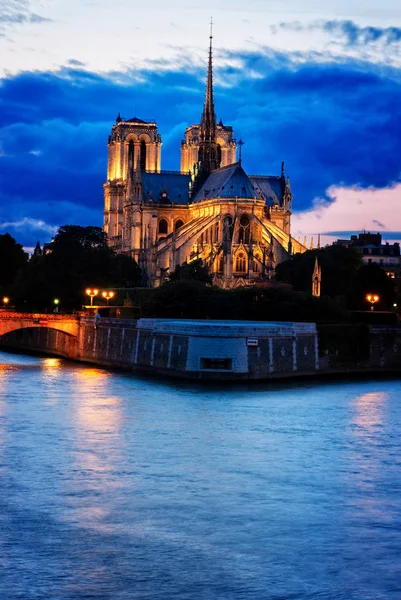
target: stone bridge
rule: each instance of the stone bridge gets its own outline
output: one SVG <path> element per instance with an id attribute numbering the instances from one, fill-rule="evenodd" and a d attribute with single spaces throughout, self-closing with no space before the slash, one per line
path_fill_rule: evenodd
<path id="1" fill-rule="evenodd" d="M 41 314 L 4 312 L 0 314 L 0 337 L 8 333 L 19 329 L 44 328 L 57 330 L 77 338 L 79 334 L 80 320 L 79 316 L 69 315 Z"/>

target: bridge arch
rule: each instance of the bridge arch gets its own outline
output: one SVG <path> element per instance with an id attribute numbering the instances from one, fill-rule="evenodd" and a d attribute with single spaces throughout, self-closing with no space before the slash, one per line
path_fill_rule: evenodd
<path id="1" fill-rule="evenodd" d="M 63 317 L 48 315 L 15 315 L 0 316 L 0 346 L 18 349 L 25 349 L 64 356 L 74 358 L 78 353 L 79 321 L 78 317 L 69 316 Z"/>

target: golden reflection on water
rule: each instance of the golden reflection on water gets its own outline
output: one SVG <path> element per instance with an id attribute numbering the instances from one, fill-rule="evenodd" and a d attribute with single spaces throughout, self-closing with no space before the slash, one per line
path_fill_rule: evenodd
<path id="1" fill-rule="evenodd" d="M 55 376 L 59 374 L 59 372 L 63 366 L 62 359 L 53 357 L 47 357 L 42 359 L 41 360 L 41 365 L 44 370 L 48 373 Z"/>
<path id="2" fill-rule="evenodd" d="M 372 431 L 376 428 L 383 425 L 383 420 L 385 416 L 389 394 L 384 392 L 369 392 L 356 397 L 354 403 L 355 412 L 351 424 L 359 426 L 354 430 L 356 435 L 362 435 L 366 434 L 366 431 Z"/>
<path id="3" fill-rule="evenodd" d="M 358 395 L 353 401 L 354 414 L 351 420 L 353 441 L 350 446 L 351 450 L 350 456 L 352 468 L 350 474 L 353 486 L 360 491 L 355 500 L 355 505 L 366 517 L 382 521 L 390 517 L 374 493 L 376 486 L 381 484 L 382 473 L 381 450 L 383 442 L 382 436 L 387 416 L 389 393 L 377 391 Z"/>
<path id="4" fill-rule="evenodd" d="M 70 483 L 74 489 L 82 489 L 83 494 L 70 499 L 71 509 L 69 518 L 79 522 L 81 526 L 103 531 L 107 530 L 107 517 L 113 506 L 114 491 L 119 485 L 119 480 L 114 473 L 115 465 L 119 463 L 121 456 L 121 426 L 122 422 L 121 399 L 109 391 L 109 385 L 112 380 L 109 372 L 94 368 L 80 368 L 73 373 L 72 390 L 71 423 L 74 429 L 73 440 L 71 476 L 74 482 Z"/>

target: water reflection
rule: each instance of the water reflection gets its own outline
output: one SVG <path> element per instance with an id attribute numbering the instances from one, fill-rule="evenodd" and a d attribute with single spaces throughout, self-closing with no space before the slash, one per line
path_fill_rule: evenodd
<path id="1" fill-rule="evenodd" d="M 120 484 L 116 467 L 121 457 L 121 436 L 120 429 L 122 424 L 121 399 L 109 391 L 110 375 L 107 371 L 93 368 L 80 368 L 73 372 L 71 385 L 72 397 L 70 423 L 72 428 L 71 469 L 67 483 L 68 502 L 69 508 L 66 517 L 82 526 L 104 531 L 108 529 L 107 521 L 114 504 L 114 493 Z"/>
<path id="2" fill-rule="evenodd" d="M 80 366 L 65 361 L 19 357 L 10 359 L 10 370 L 0 370 L 0 385 L 6 381 L 6 397 L 0 400 L 0 428 L 5 436 L 0 458 L 0 545 L 5 550 L 0 583 L 0 598 L 29 598 L 146 600 L 152 598 L 235 600 L 239 599 L 356 600 L 366 599 L 399 600 L 400 464 L 401 385 L 399 381 L 301 385 L 292 389 L 285 386 L 213 388 L 195 384 L 177 385 Z"/>
<path id="3" fill-rule="evenodd" d="M 352 404 L 354 413 L 351 420 L 353 441 L 350 445 L 350 454 L 352 466 L 351 474 L 352 488 L 359 490 L 354 507 L 354 518 L 374 520 L 378 523 L 385 523 L 392 518 L 392 510 L 384 503 L 381 494 L 377 494 L 377 490 L 384 485 L 383 478 L 384 469 L 383 458 L 387 453 L 387 434 L 386 429 L 389 399 L 390 395 L 384 391 L 373 391 L 356 396 Z"/>
<path id="4" fill-rule="evenodd" d="M 385 413 L 389 396 L 388 393 L 375 391 L 377 392 L 370 392 L 357 396 L 353 402 L 354 410 L 354 416 L 352 420 L 352 423 L 357 426 L 354 431 L 355 435 L 365 436 L 367 432 L 372 432 L 378 427 L 383 425 L 383 420 L 385 417 Z"/>

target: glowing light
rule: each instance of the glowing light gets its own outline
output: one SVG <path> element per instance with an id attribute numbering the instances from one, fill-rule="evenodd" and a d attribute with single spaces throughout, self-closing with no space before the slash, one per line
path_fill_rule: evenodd
<path id="1" fill-rule="evenodd" d="M 87 290 L 86 288 L 86 293 L 89 297 L 90 295 L 90 303 L 92 307 L 93 305 L 93 299 L 99 292 L 99 290 L 95 288 L 94 289 L 90 288 L 88 288 Z"/>
<path id="2" fill-rule="evenodd" d="M 370 310 L 373 311 L 374 309 L 374 304 L 376 304 L 380 299 L 380 297 L 376 294 L 367 294 L 366 297 L 366 301 L 370 303 Z"/>
<path id="3" fill-rule="evenodd" d="M 115 294 L 113 291 L 104 291 L 103 290 L 102 295 L 106 300 L 107 304 L 108 307 L 109 301 L 109 300 L 113 298 Z"/>
<path id="4" fill-rule="evenodd" d="M 4 298 L 3 296 L 3 300 L 2 298 L 4 308 L 7 308 L 7 306 L 9 302 L 9 299 L 6 295 Z"/>

